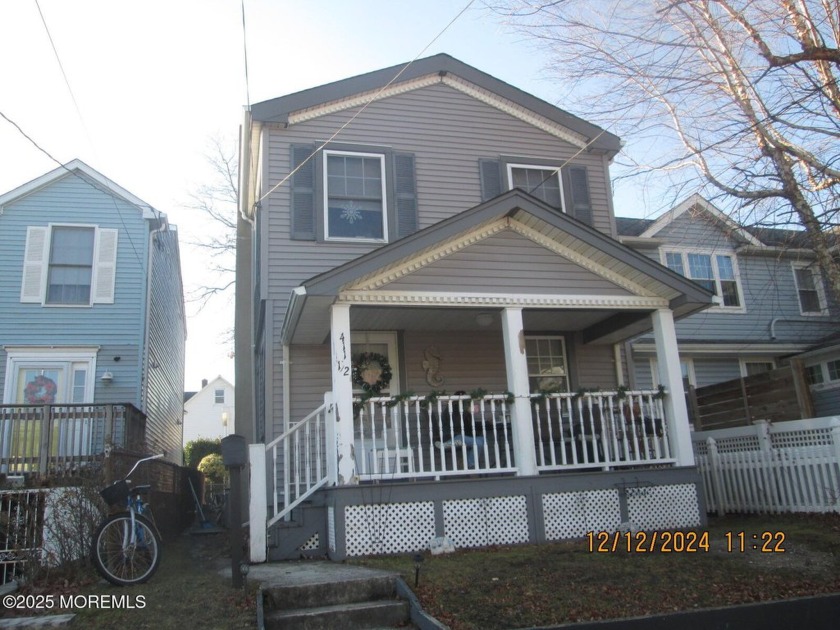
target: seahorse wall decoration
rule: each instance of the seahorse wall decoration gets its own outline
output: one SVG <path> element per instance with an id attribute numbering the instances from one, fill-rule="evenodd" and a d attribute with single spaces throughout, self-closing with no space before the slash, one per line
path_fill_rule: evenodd
<path id="1" fill-rule="evenodd" d="M 433 345 L 428 347 L 424 350 L 424 360 L 422 366 L 426 372 L 426 381 L 429 386 L 437 388 L 444 384 L 445 380 L 439 373 L 441 360 L 439 352 L 436 346 Z"/>

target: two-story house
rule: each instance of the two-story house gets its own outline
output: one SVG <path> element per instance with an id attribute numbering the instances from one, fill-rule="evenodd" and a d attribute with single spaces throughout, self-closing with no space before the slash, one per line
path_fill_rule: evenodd
<path id="1" fill-rule="evenodd" d="M 780 229 L 748 229 L 739 225 L 702 197 L 695 194 L 655 220 L 617 218 L 620 241 L 675 271 L 706 287 L 716 295 L 716 305 L 702 312 L 680 320 L 676 326 L 682 372 L 685 384 L 701 387 L 780 368 L 794 358 L 802 359 L 817 416 L 837 414 L 840 408 L 840 356 L 835 345 L 824 342 L 840 327 L 840 309 L 827 291 L 814 255 L 803 232 Z M 643 336 L 628 343 L 635 387 L 647 388 L 657 384 L 655 349 L 652 336 Z"/>
<path id="2" fill-rule="evenodd" d="M 186 327 L 177 233 L 164 214 L 77 159 L 0 196 L 0 381 L 4 404 L 0 408 L 0 463 L 5 474 L 71 470 L 99 456 L 111 446 L 166 453 L 167 460 L 181 464 L 182 408 Z"/>
<path id="3" fill-rule="evenodd" d="M 713 305 L 713 293 L 617 240 L 608 169 L 621 144 L 614 135 L 447 55 L 442 54 L 256 104 L 246 116 L 243 139 L 237 290 L 237 383 L 244 391 L 237 398 L 237 432 L 266 445 L 251 448 L 252 482 L 263 479 L 260 451 L 266 459 L 266 489 L 252 488 L 252 559 L 264 556 L 266 521 L 273 558 L 312 549 L 335 557 L 423 549 L 434 537 L 448 536 L 458 547 L 560 539 L 626 525 L 640 528 L 690 526 L 706 518 L 696 479 L 675 334 L 675 321 Z M 623 342 L 652 329 L 660 389 L 628 390 Z"/>
<path id="4" fill-rule="evenodd" d="M 183 444 L 199 439 L 209 439 L 222 438 L 234 432 L 235 420 L 235 387 L 226 379 L 220 375 L 210 381 L 203 379 L 201 391 L 185 394 L 184 411 Z"/>

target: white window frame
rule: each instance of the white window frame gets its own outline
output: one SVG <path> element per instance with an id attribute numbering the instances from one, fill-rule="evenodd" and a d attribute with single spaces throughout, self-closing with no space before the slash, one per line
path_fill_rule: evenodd
<path id="1" fill-rule="evenodd" d="M 828 363 L 835 361 L 840 360 L 840 357 L 834 356 L 833 357 L 805 365 L 806 368 L 817 367 L 820 371 L 822 375 L 822 383 L 808 385 L 814 391 L 821 391 L 840 388 L 840 379 L 831 379 L 829 370 Z"/>
<path id="2" fill-rule="evenodd" d="M 68 397 L 68 400 L 56 404 L 91 404 L 94 400 L 94 392 L 96 377 L 96 359 L 99 347 L 56 347 L 46 348 L 24 347 L 5 347 L 7 355 L 5 384 L 3 396 L 4 404 L 17 404 L 15 400 L 17 391 L 19 373 L 21 369 L 32 368 L 37 369 L 41 368 L 45 369 L 49 366 L 57 366 L 65 370 L 66 381 L 62 398 Z M 72 398 L 74 369 L 78 370 L 81 365 L 87 372 L 83 401 L 75 403 L 71 402 Z"/>
<path id="3" fill-rule="evenodd" d="M 224 388 L 214 388 L 214 404 L 225 404 L 226 392 Z M 221 393 L 221 401 L 220 399 L 219 393 Z"/>
<path id="4" fill-rule="evenodd" d="M 694 361 L 692 357 L 680 357 L 681 377 L 682 379 L 683 367 L 685 367 L 685 378 L 687 378 L 689 386 L 697 387 L 696 373 L 695 370 Z M 659 386 L 658 362 L 656 358 L 650 358 L 651 381 L 654 388 L 658 388 Z"/>
<path id="5" fill-rule="evenodd" d="M 562 354 L 561 358 L 563 363 L 562 368 L 565 372 L 564 379 L 565 377 L 566 388 L 565 392 L 571 391 L 571 381 L 570 376 L 568 351 L 565 337 L 561 335 L 525 335 L 526 349 L 526 361 L 527 359 L 527 342 L 530 340 L 547 340 L 552 341 L 559 340 Z M 537 377 L 542 376 L 533 374 L 528 370 L 527 377 L 529 381 L 533 377 Z M 534 394 L 540 392 L 536 391 L 530 393 Z"/>
<path id="6" fill-rule="evenodd" d="M 560 208 L 563 213 L 566 213 L 564 188 L 563 183 L 563 179 L 560 166 L 544 165 L 521 163 L 506 163 L 506 169 L 508 189 L 513 191 L 513 169 L 519 169 L 538 170 L 548 172 L 553 172 L 553 176 L 557 178 L 559 186 L 560 204 Z M 534 194 L 529 191 L 525 191 L 530 194 Z"/>
<path id="7" fill-rule="evenodd" d="M 749 375 L 747 367 L 747 364 L 754 363 L 771 364 L 771 370 L 778 368 L 775 359 L 757 356 L 755 357 L 751 357 L 739 358 L 740 371 L 742 378 L 747 378 Z"/>
<path id="8" fill-rule="evenodd" d="M 679 254 L 682 259 L 683 270 L 687 279 L 694 280 L 690 275 L 690 268 L 688 258 L 689 254 L 709 255 L 716 291 L 715 300 L 716 306 L 709 308 L 706 312 L 737 314 L 746 314 L 743 285 L 740 274 L 737 255 L 733 250 L 720 251 L 703 248 L 681 247 L 673 247 L 667 246 L 660 248 L 660 261 L 662 265 L 667 267 L 667 254 Z M 723 301 L 723 294 L 720 275 L 716 256 L 725 256 L 731 259 L 739 302 L 739 306 L 724 306 Z"/>
<path id="9" fill-rule="evenodd" d="M 98 303 L 114 304 L 118 234 L 118 230 L 102 228 L 96 224 L 50 223 L 44 226 L 28 226 L 21 287 L 20 302 L 38 304 L 46 308 L 89 308 Z M 71 228 L 92 229 L 94 233 L 92 260 L 90 296 L 87 304 L 83 303 L 68 304 L 47 302 L 48 279 L 50 270 L 52 237 L 54 228 Z M 43 238 L 39 243 L 34 234 L 40 230 L 45 230 Z M 113 240 L 109 243 L 112 249 L 107 250 L 103 241 L 106 237 Z M 34 293 L 30 293 L 33 289 L 37 289 Z"/>
<path id="10" fill-rule="evenodd" d="M 324 241 L 360 243 L 383 243 L 388 241 L 388 215 L 386 169 L 386 157 L 384 153 L 374 153 L 336 150 L 323 150 L 323 178 L 322 187 L 323 201 Z M 364 158 L 377 158 L 380 163 L 382 206 L 382 228 L 383 238 L 377 239 L 356 237 L 330 236 L 329 213 L 329 174 L 328 169 L 329 157 L 336 155 Z"/>
<path id="11" fill-rule="evenodd" d="M 805 317 L 818 317 L 829 315 L 826 297 L 822 280 L 822 275 L 816 263 L 792 262 L 791 267 L 798 306 L 800 314 Z M 799 292 L 800 291 L 796 271 L 805 269 L 811 271 L 814 286 L 817 294 L 820 311 L 804 311 Z"/>

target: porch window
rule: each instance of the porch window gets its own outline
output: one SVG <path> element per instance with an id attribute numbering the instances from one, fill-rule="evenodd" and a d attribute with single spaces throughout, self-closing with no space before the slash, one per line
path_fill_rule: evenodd
<path id="1" fill-rule="evenodd" d="M 326 239 L 345 239 L 375 241 L 384 241 L 387 230 L 385 195 L 385 164 L 384 155 L 376 154 L 324 151 L 325 213 Z"/>
<path id="2" fill-rule="evenodd" d="M 559 167 L 551 168 L 517 164 L 508 164 L 508 175 L 510 188 L 518 188 L 540 199 L 550 206 L 564 211 L 562 199 L 563 193 Z"/>
<path id="3" fill-rule="evenodd" d="M 810 265 L 803 265 L 793 264 L 794 281 L 798 295 L 800 310 L 801 315 L 821 315 L 826 313 L 826 306 L 825 297 L 822 288 L 821 278 L 818 270 Z"/>
<path id="4" fill-rule="evenodd" d="M 664 256 L 664 263 L 672 270 L 696 282 L 719 297 L 720 307 L 735 310 L 743 310 L 742 292 L 735 257 L 727 254 L 712 254 L 703 252 L 685 251 L 665 251 Z"/>
<path id="5" fill-rule="evenodd" d="M 569 385 L 565 345 L 565 340 L 561 337 L 526 337 L 526 350 L 530 391 L 536 393 L 541 391 L 562 392 L 569 392 Z"/>

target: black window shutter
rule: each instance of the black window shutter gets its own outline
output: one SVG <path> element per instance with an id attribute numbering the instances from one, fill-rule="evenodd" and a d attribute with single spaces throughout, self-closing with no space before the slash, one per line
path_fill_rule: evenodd
<path id="1" fill-rule="evenodd" d="M 482 201 L 486 201 L 495 197 L 502 193 L 503 189 L 502 182 L 502 172 L 500 160 L 488 159 L 479 159 L 479 166 L 481 186 L 481 197 Z"/>
<path id="2" fill-rule="evenodd" d="M 567 211 L 577 219 L 589 225 L 593 224 L 592 210 L 588 184 L 587 171 L 586 167 L 581 167 L 575 166 L 564 169 L 566 175 L 564 183 L 567 185 L 567 200 L 568 204 Z"/>
<path id="3" fill-rule="evenodd" d="M 315 158 L 306 159 L 314 152 L 314 145 L 291 145 L 291 165 L 293 170 L 299 167 L 291 179 L 291 238 L 297 240 L 316 240 L 315 192 Z"/>
<path id="4" fill-rule="evenodd" d="M 416 182 L 415 169 L 415 156 L 411 154 L 402 154 L 398 153 L 393 155 L 394 177 L 394 190 L 396 217 L 395 235 L 397 239 L 407 236 L 417 231 L 418 227 Z"/>

